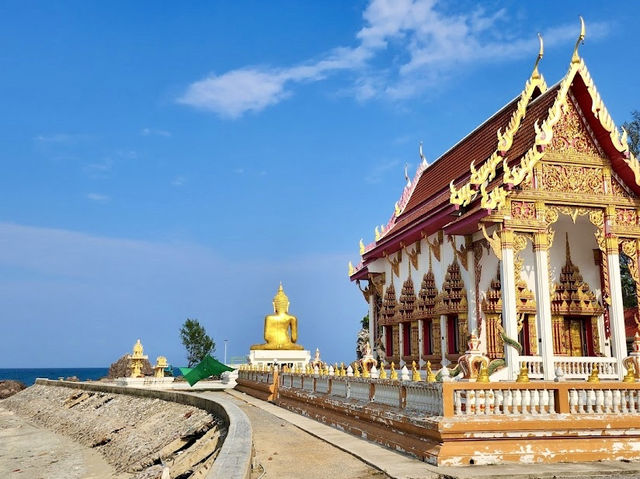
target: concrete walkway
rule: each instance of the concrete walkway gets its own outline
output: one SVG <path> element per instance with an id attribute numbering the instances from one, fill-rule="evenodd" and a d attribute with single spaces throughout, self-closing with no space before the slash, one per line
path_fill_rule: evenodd
<path id="1" fill-rule="evenodd" d="M 501 478 L 519 479 L 548 478 L 640 478 L 640 464 L 636 463 L 616 462 L 510 465 L 455 467 L 436 467 L 388 449 L 272 404 L 228 388 L 226 393 L 289 423 L 310 434 L 350 454 L 394 479 L 413 479 L 422 478 L 426 479 L 445 478 L 476 479 Z M 324 476 L 335 479 L 355 477 L 338 473 Z M 326 457 L 326 464 L 333 462 L 333 458 Z M 293 451 L 294 459 L 298 457 L 299 451 Z"/>

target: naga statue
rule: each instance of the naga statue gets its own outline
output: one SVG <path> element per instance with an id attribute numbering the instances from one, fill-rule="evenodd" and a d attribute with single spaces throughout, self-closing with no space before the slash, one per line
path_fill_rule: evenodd
<path id="1" fill-rule="evenodd" d="M 250 350 L 304 350 L 303 346 L 296 344 L 297 340 L 297 318 L 287 313 L 290 303 L 288 298 L 283 290 L 281 283 L 273 301 L 274 314 L 265 317 L 264 328 L 264 336 L 265 344 L 260 344 L 252 345 Z"/>

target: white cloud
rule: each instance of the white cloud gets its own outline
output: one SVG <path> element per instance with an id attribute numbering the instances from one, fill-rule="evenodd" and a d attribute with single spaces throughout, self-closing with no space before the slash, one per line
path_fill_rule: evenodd
<path id="1" fill-rule="evenodd" d="M 98 193 L 89 193 L 88 195 L 87 193 L 87 198 L 92 201 L 99 203 L 106 203 L 110 201 L 110 197 L 106 195 Z"/>
<path id="2" fill-rule="evenodd" d="M 362 101 L 378 97 L 397 99 L 409 98 L 420 93 L 460 66 L 483 62 L 507 61 L 527 54 L 534 60 L 537 47 L 535 32 L 528 32 L 524 38 L 513 32 L 512 20 L 504 8 L 487 14 L 481 7 L 466 13 L 450 13 L 435 0 L 372 0 L 363 13 L 364 25 L 355 36 L 355 46 L 337 48 L 323 55 L 318 59 L 287 67 L 245 67 L 218 74 L 213 74 L 188 86 L 178 102 L 197 108 L 211 111 L 224 118 L 237 118 L 248 112 L 258 112 L 291 96 L 296 83 L 318 81 L 333 73 L 343 70 L 355 71 L 357 77 L 351 91 L 358 100 Z M 578 24 L 552 27 L 546 40 L 547 47 L 576 38 Z M 596 37 L 606 35 L 606 24 L 598 23 L 590 26 Z M 388 51 L 389 66 L 375 65 L 376 61 L 382 51 Z"/>
<path id="3" fill-rule="evenodd" d="M 171 137 L 172 135 L 170 131 L 159 129 L 143 128 L 140 133 L 143 136 L 152 136 Z"/>
<path id="4" fill-rule="evenodd" d="M 53 143 L 62 144 L 73 143 L 82 140 L 86 140 L 90 138 L 90 136 L 82 134 L 56 133 L 52 134 L 40 134 L 34 137 L 33 140 L 39 143 Z"/>

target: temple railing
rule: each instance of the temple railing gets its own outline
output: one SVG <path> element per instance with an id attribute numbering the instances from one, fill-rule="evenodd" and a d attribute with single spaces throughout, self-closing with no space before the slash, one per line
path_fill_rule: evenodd
<path id="1" fill-rule="evenodd" d="M 553 356 L 554 375 L 558 367 L 564 373 L 564 379 L 586 379 L 591 373 L 596 364 L 599 370 L 599 377 L 602 379 L 618 379 L 618 364 L 616 358 L 612 357 L 594 357 L 582 356 L 578 357 L 566 356 Z M 523 366 L 527 366 L 528 375 L 530 379 L 544 379 L 544 374 L 543 365 L 541 356 L 519 356 L 519 371 Z"/>
<path id="2" fill-rule="evenodd" d="M 276 374 L 269 372 L 239 371 L 239 378 L 268 384 L 276 375 L 281 390 L 298 391 L 315 396 L 368 404 L 378 404 L 420 415 L 449 417 L 464 416 L 549 416 L 557 414 L 579 415 L 596 414 L 640 414 L 640 383 L 629 383 L 613 381 L 594 383 L 570 381 L 555 382 L 547 381 L 536 381 L 527 383 L 509 382 L 494 382 L 484 383 L 461 381 L 435 382 L 411 381 L 288 373 Z M 605 364 L 609 363 L 600 361 L 598 365 Z M 602 360 L 607 358 L 588 358 Z"/>
<path id="3" fill-rule="evenodd" d="M 554 356 L 553 362 L 554 366 L 554 372 L 559 366 L 564 373 L 564 379 L 584 379 L 589 376 L 594 366 L 597 365 L 599 370 L 599 377 L 602 379 L 618 379 L 618 368 L 617 359 L 613 357 L 588 357 Z"/>
<path id="4" fill-rule="evenodd" d="M 522 367 L 526 365 L 528 373 L 528 377 L 531 379 L 543 379 L 544 377 L 543 365 L 541 356 L 518 356 L 519 366 L 518 370 L 522 370 Z"/>

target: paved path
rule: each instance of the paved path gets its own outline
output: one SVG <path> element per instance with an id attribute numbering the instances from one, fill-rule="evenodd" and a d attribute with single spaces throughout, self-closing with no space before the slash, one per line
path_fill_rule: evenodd
<path id="1" fill-rule="evenodd" d="M 312 436 L 289 422 L 280 418 L 264 409 L 254 405 L 250 396 L 232 391 L 230 395 L 223 392 L 209 392 L 200 394 L 215 400 L 216 396 L 224 395 L 227 400 L 231 400 L 247 414 L 252 425 L 255 451 L 255 462 L 261 465 L 254 468 L 253 478 L 292 479 L 302 478 L 309 479 L 366 479 L 370 478 L 383 479 L 386 475 L 349 454 L 338 449 L 325 441 Z M 261 476 L 264 467 L 265 475 Z M 266 403 L 267 406 L 277 407 Z"/>
<path id="2" fill-rule="evenodd" d="M 250 412 L 258 409 L 279 419 L 284 423 L 289 423 L 317 438 L 349 453 L 386 474 L 380 476 L 401 479 L 432 479 L 441 478 L 464 479 L 488 479 L 492 478 L 513 479 L 558 478 L 640 478 L 640 464 L 634 463 L 609 461 L 605 462 L 582 463 L 510 465 L 456 467 L 436 467 L 359 438 L 319 422 L 237 391 L 228 389 L 225 393 L 256 407 L 245 410 L 253 425 L 255 420 Z M 305 477 L 328 477 L 332 479 L 355 477 L 377 477 L 375 476 L 353 476 L 346 473 L 346 469 L 341 468 L 336 472 L 318 476 L 307 476 L 305 471 Z M 333 461 L 332 456 L 326 456 L 319 464 L 320 471 L 324 471 Z M 292 462 L 306 463 L 306 456 L 297 452 L 291 457 Z M 280 438 L 286 437 L 276 433 L 275 437 Z M 304 477 L 301 475 L 292 475 L 287 477 Z M 254 424 L 254 436 L 257 428 Z"/>
<path id="3" fill-rule="evenodd" d="M 107 463 L 97 451 L 85 447 L 49 430 L 36 427 L 23 418 L 5 409 L 0 406 L 0 477 L 6 478 L 51 479 L 105 479 L 130 477 L 127 475 L 115 475 L 113 468 Z"/>

